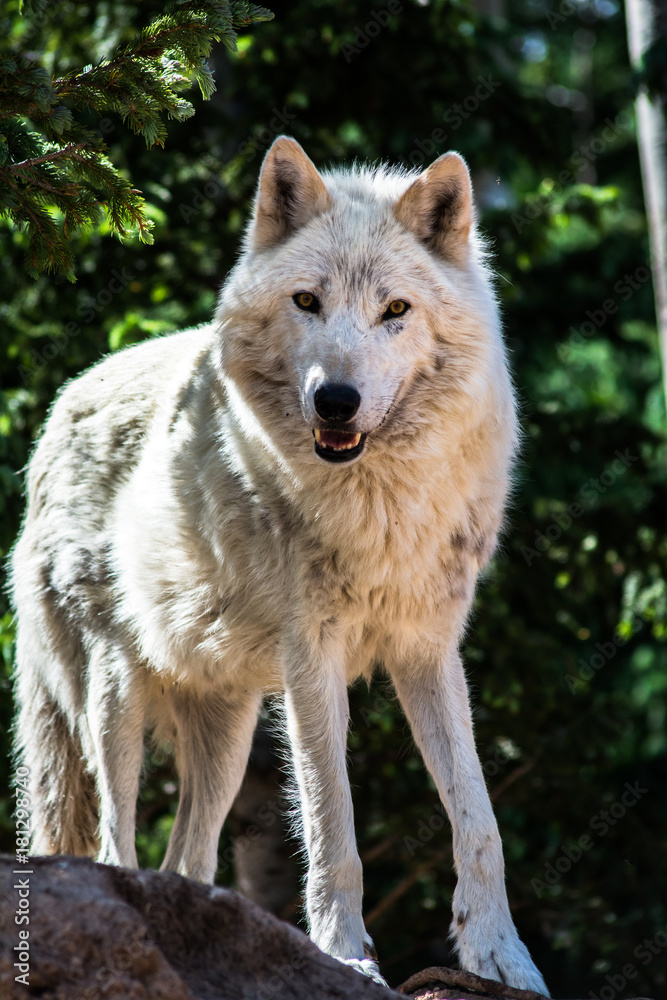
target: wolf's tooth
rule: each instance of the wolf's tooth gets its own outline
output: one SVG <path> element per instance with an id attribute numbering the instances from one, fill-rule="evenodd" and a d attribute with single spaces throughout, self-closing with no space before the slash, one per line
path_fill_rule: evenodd
<path id="1" fill-rule="evenodd" d="M 333 450 L 349 450 L 357 446 L 361 439 L 361 433 L 356 433 L 352 436 L 352 440 L 348 442 L 341 442 L 337 444 L 325 444 L 324 446 L 332 449 Z M 322 445 L 322 433 L 317 427 L 314 431 L 314 436 L 317 443 Z"/>
<path id="2" fill-rule="evenodd" d="M 334 445 L 329 445 L 335 450 L 349 450 L 357 446 L 362 435 L 358 433 L 354 435 L 352 440 L 348 442 L 342 442 L 338 444 Z"/>

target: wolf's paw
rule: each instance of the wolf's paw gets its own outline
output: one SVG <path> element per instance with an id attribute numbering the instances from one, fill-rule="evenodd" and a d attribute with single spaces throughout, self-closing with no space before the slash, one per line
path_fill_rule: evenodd
<path id="1" fill-rule="evenodd" d="M 549 993 L 543 978 L 533 962 L 527 948 L 520 939 L 508 913 L 507 919 L 500 921 L 486 921 L 475 923 L 470 914 L 462 925 L 456 921 L 452 925 L 452 934 L 457 940 L 457 949 L 462 968 L 477 975 L 519 989 L 532 990 L 549 998 Z"/>
<path id="2" fill-rule="evenodd" d="M 344 964 L 356 970 L 384 986 L 389 986 L 381 975 L 379 971 L 378 963 L 372 959 L 365 958 L 363 959 L 338 959 Z"/>

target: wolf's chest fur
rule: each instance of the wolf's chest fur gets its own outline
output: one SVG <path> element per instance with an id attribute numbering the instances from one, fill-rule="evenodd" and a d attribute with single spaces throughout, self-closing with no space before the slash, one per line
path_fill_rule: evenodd
<path id="1" fill-rule="evenodd" d="M 222 443 L 214 474 L 200 475 L 203 428 L 195 423 L 181 436 L 182 457 L 161 469 L 167 446 L 149 448 L 149 465 L 140 464 L 119 505 L 116 559 L 121 614 L 130 630 L 141 637 L 143 658 L 156 669 L 195 685 L 234 685 L 252 680 L 269 688 L 280 687 L 282 645 L 290 630 L 305 627 L 315 640 L 336 630 L 344 643 L 349 678 L 371 669 L 373 663 L 427 640 L 440 641 L 462 620 L 471 601 L 475 577 L 490 555 L 497 532 L 501 493 L 480 498 L 484 484 L 476 467 L 451 470 L 444 459 L 439 468 L 386 460 L 380 473 L 361 475 L 357 468 L 327 483 L 297 482 L 264 477 L 261 462 L 244 468 L 229 441 Z M 166 475 L 171 478 L 159 492 L 164 508 L 158 510 L 150 485 Z"/>
<path id="2" fill-rule="evenodd" d="M 103 363 L 71 389 L 67 433 L 78 449 L 98 448 L 97 485 L 88 482 L 77 566 L 60 574 L 71 578 L 99 540 L 111 537 L 109 605 L 150 669 L 195 687 L 233 686 L 253 682 L 272 689 L 281 685 L 281 656 L 286 637 L 295 629 L 305 627 L 315 642 L 335 629 L 343 641 L 349 678 L 426 641 L 440 642 L 462 624 L 472 599 L 475 577 L 494 547 L 506 485 L 507 460 L 497 447 L 493 418 L 462 422 L 431 412 L 428 426 L 405 447 L 383 448 L 370 439 L 363 463 L 331 470 L 312 454 L 313 439 L 308 427 L 283 435 L 279 430 L 245 427 L 243 411 L 216 368 L 218 330 L 210 327 L 139 348 Z M 134 399 L 146 382 L 146 409 L 154 415 L 136 439 L 120 434 L 131 422 L 127 374 Z M 101 394 L 110 395 L 105 419 L 87 429 L 85 414 Z M 121 438 L 125 449 L 122 481 L 115 476 Z M 116 498 L 105 502 L 99 522 L 99 499 L 106 490 Z M 428 450 L 433 437 L 438 441 L 435 461 Z"/>

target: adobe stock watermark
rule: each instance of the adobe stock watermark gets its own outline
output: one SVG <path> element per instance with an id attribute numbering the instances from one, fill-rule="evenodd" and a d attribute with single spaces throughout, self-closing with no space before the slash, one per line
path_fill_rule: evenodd
<path id="1" fill-rule="evenodd" d="M 150 940 L 133 938 L 130 942 L 114 948 L 113 957 L 109 962 L 96 970 L 93 982 L 86 985 L 85 990 L 80 996 L 86 1000 L 98 1000 L 118 993 L 120 977 L 135 967 L 145 967 L 147 958 L 154 957 L 156 950 L 155 946 Z"/>
<path id="2" fill-rule="evenodd" d="M 570 360 L 577 347 L 579 347 L 605 325 L 609 317 L 617 313 L 619 308 L 617 299 L 610 298 L 603 301 L 599 308 L 585 311 L 586 320 L 581 323 L 578 328 L 573 325 L 569 328 L 569 337 L 567 341 L 557 345 L 557 352 L 560 360 L 566 362 Z M 637 268 L 631 275 L 627 273 L 613 284 L 613 290 L 617 297 L 626 302 L 651 279 L 651 258 Z"/>
<path id="3" fill-rule="evenodd" d="M 441 802 L 435 804 L 432 814 L 426 821 L 420 819 L 416 831 L 416 836 L 407 836 L 403 837 L 403 844 L 411 857 L 414 857 L 415 853 L 432 839 L 436 832 L 442 829 L 447 822 L 447 818 L 445 809 Z"/>
<path id="4" fill-rule="evenodd" d="M 489 75 L 477 77 L 477 85 L 472 93 L 467 96 L 461 103 L 457 103 L 443 113 L 442 120 L 455 131 L 479 109 L 480 105 L 490 97 L 503 84 Z M 426 158 L 432 156 L 436 149 L 447 140 L 449 133 L 441 128 L 435 128 L 426 139 L 416 140 L 410 153 L 400 161 L 403 165 L 409 168 L 420 166 L 425 162 Z"/>
<path id="5" fill-rule="evenodd" d="M 569 504 L 566 510 L 551 515 L 551 522 L 542 533 L 536 529 L 534 547 L 521 545 L 521 553 L 529 567 L 555 544 L 570 527 L 572 523 L 597 503 L 600 495 L 604 494 L 630 466 L 640 459 L 638 455 L 632 455 L 629 448 L 623 452 L 617 450 L 613 461 L 597 478 L 593 477 L 580 487 L 579 492 L 582 502 L 574 501 Z"/>
<path id="6" fill-rule="evenodd" d="M 31 23 L 38 27 L 43 27 L 57 12 L 61 5 L 60 0 L 48 0 L 42 3 L 35 3 L 34 0 L 24 0 L 21 11 L 20 12 L 24 18 L 29 19 Z"/>
<path id="7" fill-rule="evenodd" d="M 16 801 L 14 813 L 15 827 L 15 855 L 17 867 L 12 874 L 17 877 L 13 887 L 16 894 L 16 907 L 14 915 L 14 922 L 17 929 L 17 942 L 13 947 L 13 967 L 16 971 L 15 981 L 29 987 L 30 965 L 30 878 L 34 873 L 30 867 L 29 850 L 31 831 L 31 799 L 28 786 L 30 771 L 26 766 L 22 765 L 17 768 L 14 782 Z"/>
<path id="8" fill-rule="evenodd" d="M 297 115 L 289 112 L 284 105 L 280 111 L 277 107 L 272 109 L 273 115 L 268 124 L 249 136 L 238 145 L 236 155 L 240 155 L 249 163 L 254 159 L 258 152 L 264 152 L 272 143 L 276 137 L 284 132 L 286 127 L 296 119 Z M 181 217 L 186 224 L 190 224 L 193 218 L 197 217 L 207 205 L 220 197 L 225 192 L 225 184 L 213 174 L 206 182 L 194 189 L 194 194 L 189 203 L 180 202 L 178 207 Z"/>
<path id="9" fill-rule="evenodd" d="M 504 740 L 497 748 L 493 757 L 485 759 L 481 764 L 482 770 L 485 776 L 489 778 L 495 777 L 509 762 L 517 760 L 522 754 L 510 741 Z"/>
<path id="10" fill-rule="evenodd" d="M 417 851 L 431 841 L 434 835 L 442 829 L 447 822 L 447 814 L 445 808 L 441 802 L 437 802 L 434 806 L 431 814 L 427 820 L 420 819 L 414 835 L 403 836 L 403 844 L 409 854 L 412 858 Z M 498 747 L 494 755 L 481 762 L 482 770 L 486 777 L 495 777 L 506 764 L 520 757 L 520 751 L 507 741 L 507 745 Z"/>
<path id="11" fill-rule="evenodd" d="M 81 332 L 82 325 L 74 321 L 67 322 L 60 332 L 48 335 L 49 343 L 40 350 L 34 349 L 30 352 L 30 364 L 19 366 L 18 373 L 24 386 L 27 385 L 34 373 L 42 369 L 68 346 L 71 340 Z M 76 311 L 83 323 L 89 324 L 109 305 L 116 295 L 120 294 L 137 276 L 126 267 L 119 270 L 114 268 L 107 284 L 94 295 L 87 298 L 80 302 Z"/>
<path id="12" fill-rule="evenodd" d="M 550 9 L 545 12 L 545 16 L 552 32 L 558 24 L 563 22 L 574 13 L 581 10 L 581 3 L 574 0 L 562 0 L 557 10 Z"/>
<path id="13" fill-rule="evenodd" d="M 552 31 L 556 29 L 557 25 L 564 22 L 574 13 L 590 12 L 594 10 L 596 18 L 608 18 L 615 14 L 618 8 L 618 4 L 605 0 L 594 2 L 590 0 L 561 0 L 557 9 L 550 9 L 545 12 L 545 17 Z"/>
<path id="14" fill-rule="evenodd" d="M 368 21 L 362 26 L 356 26 L 352 43 L 345 42 L 341 43 L 340 50 L 348 65 L 354 56 L 363 51 L 380 33 L 389 23 L 392 16 L 403 12 L 403 6 L 400 0 L 389 0 L 380 10 L 372 10 Z"/>
<path id="15" fill-rule="evenodd" d="M 625 963 L 618 972 L 612 975 L 608 974 L 605 977 L 607 984 L 600 989 L 598 993 L 590 991 L 588 995 L 591 1000 L 614 1000 L 625 988 L 629 981 L 634 980 L 640 971 L 633 963 Z M 650 965 L 654 958 L 667 948 L 667 925 L 665 929 L 657 931 L 653 938 L 648 938 L 635 947 L 632 955 L 645 967 Z"/>
<path id="16" fill-rule="evenodd" d="M 586 690 L 586 682 L 592 679 L 595 675 L 599 671 L 614 658 L 619 648 L 623 646 L 640 631 L 648 619 L 640 614 L 636 614 L 630 623 L 631 632 L 626 636 L 617 632 L 611 639 L 601 643 L 595 642 L 595 651 L 587 661 L 580 657 L 577 665 L 578 669 L 576 674 L 565 673 L 565 682 L 571 694 L 576 694 L 580 688 Z"/>
<path id="17" fill-rule="evenodd" d="M 359 713 L 364 724 L 368 728 L 378 722 L 385 711 L 392 706 L 392 702 L 382 694 L 377 693 L 371 708 L 361 707 Z"/>
<path id="18" fill-rule="evenodd" d="M 296 973 L 303 969 L 306 959 L 304 955 L 296 953 L 278 967 L 267 981 L 262 983 L 253 994 L 256 1000 L 270 1000 L 278 994 L 282 996 L 286 995 L 285 987 L 293 981 Z M 293 990 L 289 990 L 290 996 Z"/>
<path id="19" fill-rule="evenodd" d="M 627 112 L 622 111 L 617 114 L 615 119 L 605 118 L 604 128 L 595 136 L 572 152 L 566 163 L 571 165 L 572 169 L 562 169 L 555 180 L 548 176 L 542 183 L 549 189 L 544 194 L 527 198 L 523 212 L 512 214 L 511 219 L 517 233 L 544 214 L 551 200 L 565 188 L 576 183 L 576 175 L 597 159 L 617 137 L 630 127 L 631 119 Z"/>
<path id="20" fill-rule="evenodd" d="M 281 817 L 284 810 L 278 801 L 270 799 L 257 809 L 255 816 L 260 826 L 256 823 L 246 826 L 242 835 L 235 837 L 233 843 L 225 849 L 219 857 L 218 873 L 225 873 L 236 859 L 247 852 L 252 844 L 261 838 L 268 828 L 272 827 Z"/>
<path id="21" fill-rule="evenodd" d="M 545 865 L 542 877 L 535 876 L 530 880 L 530 884 L 538 899 L 542 898 L 543 894 L 560 881 L 595 843 L 594 838 L 588 833 L 584 833 L 568 845 L 563 843 L 560 848 L 562 852 L 556 860 Z M 600 839 L 626 815 L 627 811 L 635 805 L 649 790 L 640 786 L 639 780 L 632 785 L 626 781 L 622 795 L 607 809 L 601 810 L 593 816 L 589 822 L 589 829 Z"/>
<path id="22" fill-rule="evenodd" d="M 254 159 L 258 152 L 263 151 L 272 143 L 275 138 L 283 132 L 285 128 L 297 118 L 296 114 L 290 113 L 284 105 L 280 111 L 275 106 L 272 110 L 273 116 L 268 123 L 247 139 L 239 144 L 237 151 L 243 158 L 250 162 Z"/>

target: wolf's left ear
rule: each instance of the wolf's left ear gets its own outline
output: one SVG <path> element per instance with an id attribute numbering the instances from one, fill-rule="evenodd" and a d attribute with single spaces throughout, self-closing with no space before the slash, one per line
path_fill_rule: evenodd
<path id="1" fill-rule="evenodd" d="M 273 144 L 265 157 L 260 176 L 253 223 L 250 236 L 254 250 L 265 250 L 285 239 L 330 206 L 331 198 L 319 173 L 300 145 L 293 139 L 281 135 Z"/>
<path id="2" fill-rule="evenodd" d="M 435 252 L 458 263 L 464 263 L 468 252 L 468 239 L 474 218 L 470 176 L 465 161 L 457 153 L 449 152 L 441 156 L 420 175 L 400 198 L 394 207 L 395 217 L 423 243 Z"/>

